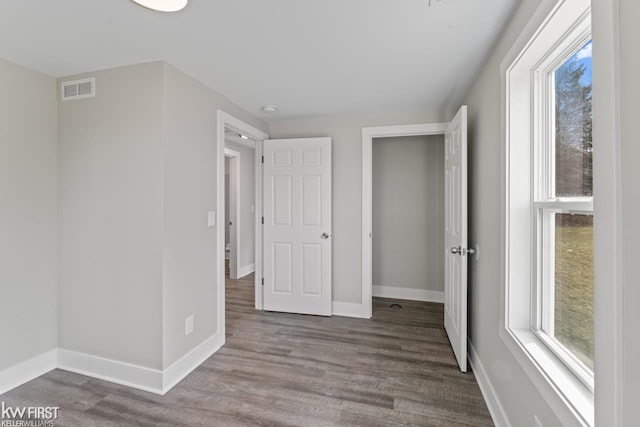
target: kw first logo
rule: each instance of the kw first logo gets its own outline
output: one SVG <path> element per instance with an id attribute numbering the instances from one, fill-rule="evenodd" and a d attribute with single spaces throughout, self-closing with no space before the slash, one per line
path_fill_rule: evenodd
<path id="1" fill-rule="evenodd" d="M 0 427 L 28 427 L 51 426 L 58 417 L 59 411 L 59 407 L 47 406 L 13 407 L 7 406 L 5 402 L 0 402 Z"/>

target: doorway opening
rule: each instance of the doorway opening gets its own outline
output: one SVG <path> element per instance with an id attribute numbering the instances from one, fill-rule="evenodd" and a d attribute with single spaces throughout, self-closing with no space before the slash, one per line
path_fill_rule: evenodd
<path id="1" fill-rule="evenodd" d="M 373 272 L 373 138 L 384 138 L 426 135 L 444 135 L 444 188 L 443 219 L 444 244 L 440 249 L 443 256 L 444 284 L 444 326 L 461 371 L 466 373 L 467 367 L 467 284 L 468 256 L 478 253 L 477 249 L 467 248 L 467 107 L 463 104 L 450 122 L 444 123 L 363 128 L 362 135 L 363 148 L 362 153 L 362 281 L 362 307 L 363 317 L 370 318 L 372 314 Z M 417 185 L 410 190 L 415 192 L 424 191 L 424 187 Z"/>
<path id="2" fill-rule="evenodd" d="M 225 208 L 224 212 L 225 220 L 225 275 L 232 279 L 237 279 L 239 275 L 238 270 L 239 253 L 241 250 L 241 244 L 239 240 L 242 231 L 237 228 L 243 224 L 239 221 L 240 211 L 238 206 L 240 189 L 240 152 L 227 148 L 225 143 Z"/>
<path id="3" fill-rule="evenodd" d="M 435 123 L 433 124 L 426 124 L 391 126 L 363 128 L 362 137 L 363 146 L 362 181 L 362 317 L 367 318 L 372 317 L 372 298 L 374 294 L 373 283 L 373 143 L 374 139 L 378 141 L 388 138 L 415 137 L 424 136 L 444 136 L 450 123 Z M 377 291 L 386 291 L 378 289 Z"/>
<path id="4" fill-rule="evenodd" d="M 225 261 L 228 265 L 229 278 L 234 279 L 241 279 L 255 271 L 255 257 L 256 227 L 255 220 L 256 210 L 255 159 L 256 141 L 248 136 L 226 128 L 224 150 L 225 164 Z"/>
<path id="5" fill-rule="evenodd" d="M 262 236 L 260 231 L 262 206 L 262 179 L 261 175 L 262 141 L 269 138 L 267 134 L 240 120 L 218 109 L 217 116 L 216 171 L 216 212 L 218 212 L 215 223 L 217 230 L 216 253 L 216 285 L 218 334 L 222 345 L 226 342 L 226 307 L 225 302 L 227 241 L 225 236 L 229 235 L 229 261 L 233 261 L 229 271 L 236 277 L 246 277 L 255 271 L 254 281 L 255 309 L 263 309 L 260 289 L 262 273 Z M 225 161 L 229 157 L 229 169 L 234 179 L 229 181 L 230 187 L 228 193 L 230 197 L 229 202 L 225 204 Z M 253 181 L 253 193 L 245 191 L 243 196 L 243 181 L 248 185 L 249 180 Z M 225 213 L 225 207 L 228 203 L 230 210 L 228 222 Z M 243 170 L 249 172 L 248 177 L 243 180 L 241 174 Z M 229 233 L 225 232 L 229 225 Z M 243 240 L 243 233 L 247 240 Z"/>
<path id="6" fill-rule="evenodd" d="M 444 189 L 444 135 L 419 136 L 374 138 L 372 154 L 372 267 L 372 296 L 396 299 L 444 303 Z"/>

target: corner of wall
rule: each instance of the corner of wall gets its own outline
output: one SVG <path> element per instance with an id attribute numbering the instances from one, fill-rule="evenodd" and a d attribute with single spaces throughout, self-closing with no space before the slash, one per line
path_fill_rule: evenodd
<path id="1" fill-rule="evenodd" d="M 22 372 L 22 361 L 42 357 L 56 347 L 58 308 L 57 300 L 58 280 L 57 274 L 58 222 L 57 148 L 58 144 L 56 83 L 55 78 L 0 59 L 0 94 L 0 114 L 2 121 L 0 128 L 0 158 L 2 206 L 0 210 L 0 281 L 2 285 L 2 298 L 6 303 L 0 313 L 0 323 L 6 326 L 0 332 L 2 347 L 0 354 L 0 375 L 12 376 L 15 369 Z M 0 388 L 7 377 L 0 380 Z"/>

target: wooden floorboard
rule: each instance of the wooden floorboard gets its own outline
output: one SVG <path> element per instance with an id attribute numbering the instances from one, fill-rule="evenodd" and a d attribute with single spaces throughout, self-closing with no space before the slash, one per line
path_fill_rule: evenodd
<path id="1" fill-rule="evenodd" d="M 428 426 L 493 426 L 492 421 L 473 374 L 459 372 L 443 326 L 443 304 L 374 298 L 372 319 L 309 316 L 255 311 L 253 301 L 254 296 L 253 275 L 240 280 L 227 280 L 227 344 L 163 397 L 149 393 L 59 370 L 54 371 L 0 396 L 0 400 L 11 406 L 60 406 L 60 416 L 56 426 L 276 426 L 396 426 L 405 425 Z M 390 308 L 393 303 L 401 304 L 402 308 Z"/>

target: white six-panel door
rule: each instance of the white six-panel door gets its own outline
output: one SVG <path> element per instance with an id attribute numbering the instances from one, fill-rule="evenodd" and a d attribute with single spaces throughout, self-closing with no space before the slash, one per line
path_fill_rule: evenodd
<path id="1" fill-rule="evenodd" d="M 264 163 L 263 167 L 264 187 L 264 223 L 263 227 L 264 265 L 263 306 L 265 310 L 331 316 L 332 300 L 331 264 L 332 256 L 331 188 L 331 138 L 305 138 L 301 139 L 264 140 Z"/>
<path id="2" fill-rule="evenodd" d="M 466 106 L 462 106 L 450 124 L 445 134 L 445 289 L 445 328 L 461 371 L 466 373 L 467 367 L 467 215 L 467 113 Z"/>

